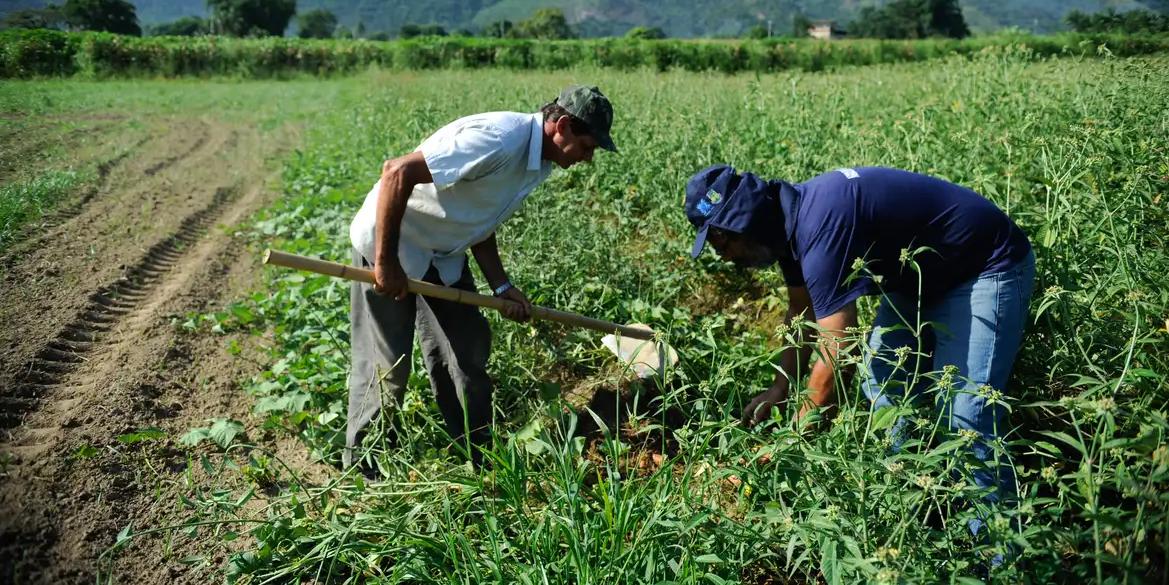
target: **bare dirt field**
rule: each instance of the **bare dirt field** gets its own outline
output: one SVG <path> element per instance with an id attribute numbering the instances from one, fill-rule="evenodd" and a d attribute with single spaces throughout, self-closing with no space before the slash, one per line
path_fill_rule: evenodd
<path id="1" fill-rule="evenodd" d="M 97 178 L 40 221 L 25 227 L 19 242 L 0 257 L 0 454 L 0 583 L 92 583 L 98 573 L 131 583 L 205 582 L 215 561 L 181 563 L 184 545 L 164 533 L 138 539 L 111 564 L 98 561 L 124 528 L 163 526 L 183 518 L 182 495 L 198 488 L 197 467 L 177 445 L 177 436 L 215 416 L 245 419 L 251 404 L 237 386 L 260 366 L 248 357 L 257 342 L 244 339 L 242 355 L 229 355 L 225 336 L 183 332 L 174 324 L 191 312 L 208 311 L 255 289 L 260 262 L 231 228 L 276 198 L 277 157 L 297 139 L 292 125 L 267 131 L 204 116 L 156 116 L 132 131 L 119 126 L 119 119 L 100 119 L 75 132 L 111 133 L 101 144 Z M 161 429 L 165 439 L 128 444 L 117 437 L 145 429 Z M 9 149 L 18 158 L 36 150 L 36 144 Z M 21 164 L 8 158 L 2 168 L 9 170 Z"/>

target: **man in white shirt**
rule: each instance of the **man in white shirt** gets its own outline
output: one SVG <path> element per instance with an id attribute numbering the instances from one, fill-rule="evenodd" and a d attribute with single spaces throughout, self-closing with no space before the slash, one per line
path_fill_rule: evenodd
<path id="1" fill-rule="evenodd" d="M 475 447 L 490 440 L 492 382 L 486 371 L 491 341 L 490 327 L 478 308 L 406 293 L 408 277 L 473 291 L 475 287 L 465 252 L 470 249 L 495 295 L 511 301 L 505 315 L 520 322 L 529 319 L 531 305 L 523 293 L 511 284 L 498 253 L 495 230 L 551 172 L 553 163 L 563 168 L 591 160 L 596 147 L 617 151 L 609 135 L 612 121 L 611 102 L 595 87 L 571 86 L 535 114 L 496 112 L 469 116 L 450 123 L 425 140 L 413 153 L 384 162 L 382 173 L 350 226 L 354 265 L 373 268 L 376 285 L 353 283 L 351 290 L 351 363 L 347 433 L 342 465 L 349 467 L 366 428 L 382 409 L 381 382 L 394 402 L 400 402 L 409 375 L 414 334 L 417 329 L 433 391 L 449 434 L 479 464 L 481 453 Z"/>

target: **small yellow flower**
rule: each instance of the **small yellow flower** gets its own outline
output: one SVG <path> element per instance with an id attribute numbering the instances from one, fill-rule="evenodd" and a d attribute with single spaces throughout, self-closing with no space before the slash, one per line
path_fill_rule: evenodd
<path id="1" fill-rule="evenodd" d="M 1046 481 L 1050 482 L 1054 482 L 1057 478 L 1057 472 L 1055 467 L 1056 466 L 1053 465 L 1044 467 L 1041 471 L 1041 477 Z"/>
<path id="2" fill-rule="evenodd" d="M 835 520 L 839 515 L 839 507 L 834 504 L 830 504 L 826 509 L 826 514 L 830 520 Z"/>
<path id="3" fill-rule="evenodd" d="M 876 551 L 876 558 L 881 562 L 887 562 L 895 560 L 899 557 L 900 553 L 899 549 L 894 547 L 879 547 Z"/>
<path id="4" fill-rule="evenodd" d="M 1003 403 L 1004 396 L 1002 392 L 996 389 L 991 388 L 988 396 L 987 397 L 987 404 L 990 405 L 999 404 Z"/>
<path id="5" fill-rule="evenodd" d="M 910 352 L 911 352 L 911 348 L 907 346 L 902 346 L 895 349 L 894 353 L 897 359 L 897 365 L 900 366 L 905 363 Z"/>

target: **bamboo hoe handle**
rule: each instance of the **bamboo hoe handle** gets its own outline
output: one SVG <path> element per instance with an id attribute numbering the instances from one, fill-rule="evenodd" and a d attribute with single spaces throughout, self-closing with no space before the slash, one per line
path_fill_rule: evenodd
<path id="1" fill-rule="evenodd" d="M 374 284 L 373 271 L 342 264 L 268 249 L 264 254 L 263 263 L 281 266 L 370 284 Z M 533 318 L 609 333 L 617 333 L 625 337 L 647 340 L 652 339 L 653 331 L 618 324 L 573 313 L 533 305 L 531 314 Z M 494 297 L 429 283 L 414 279 L 408 279 L 408 292 L 435 298 L 502 311 L 509 301 Z"/>

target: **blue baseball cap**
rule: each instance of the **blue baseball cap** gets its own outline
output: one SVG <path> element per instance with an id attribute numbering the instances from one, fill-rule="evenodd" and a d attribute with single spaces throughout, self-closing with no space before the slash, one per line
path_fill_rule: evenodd
<path id="1" fill-rule="evenodd" d="M 733 167 L 721 164 L 710 166 L 693 175 L 686 184 L 685 210 L 688 220 L 699 230 L 691 251 L 692 258 L 697 258 L 702 252 L 710 227 L 748 236 L 768 244 L 774 244 L 773 240 L 776 233 L 783 234 L 783 216 L 779 203 L 777 185 L 763 180 L 750 173 L 736 173 Z"/>

